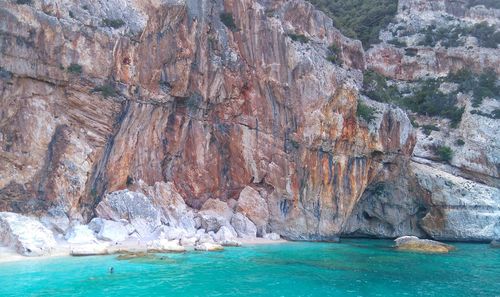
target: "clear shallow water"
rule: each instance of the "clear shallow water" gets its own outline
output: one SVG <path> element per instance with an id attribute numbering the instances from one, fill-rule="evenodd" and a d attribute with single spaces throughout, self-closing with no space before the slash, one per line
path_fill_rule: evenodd
<path id="1" fill-rule="evenodd" d="M 500 249 L 490 249 L 487 244 L 456 244 L 458 251 L 443 255 L 433 255 L 399 252 L 390 249 L 392 242 L 379 240 L 345 240 L 341 243 L 295 243 L 237 248 L 229 248 L 222 252 L 174 254 L 159 255 L 151 259 L 117 260 L 115 256 L 75 258 L 57 258 L 0 264 L 0 296 L 323 296 L 496 296 L 500 296 Z M 110 266 L 115 268 L 114 274 L 107 273 Z"/>

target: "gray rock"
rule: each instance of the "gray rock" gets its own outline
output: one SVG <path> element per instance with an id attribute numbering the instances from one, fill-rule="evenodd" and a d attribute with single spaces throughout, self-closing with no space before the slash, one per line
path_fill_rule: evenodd
<path id="1" fill-rule="evenodd" d="M 244 215 L 241 213 L 235 213 L 231 219 L 231 224 L 237 233 L 237 236 L 241 238 L 255 238 L 257 235 L 257 229 L 254 223 Z"/>
<path id="2" fill-rule="evenodd" d="M 96 208 L 96 212 L 100 218 L 115 221 L 125 219 L 132 225 L 139 237 L 146 239 L 150 239 L 154 237 L 157 230 L 162 224 L 162 213 L 155 204 L 154 206 L 152 199 L 141 193 L 124 190 L 107 194 Z"/>
<path id="3" fill-rule="evenodd" d="M 50 254 L 56 246 L 56 242 L 51 231 L 49 230 L 36 220 L 22 215 L 8 212 L 0 212 L 0 242 L 8 246 L 14 247 L 19 254 L 26 256 L 42 256 Z"/>
<path id="4" fill-rule="evenodd" d="M 70 221 L 67 215 L 60 209 L 55 208 L 49 210 L 47 214 L 40 217 L 40 221 L 44 226 L 48 228 L 52 231 L 57 234 L 65 234 L 70 226 Z"/>
<path id="5" fill-rule="evenodd" d="M 256 226 L 257 228 L 258 235 L 264 234 L 268 223 L 269 217 L 269 213 L 267 203 L 265 199 L 256 190 L 251 187 L 247 186 L 242 191 L 239 196 L 238 202 L 236 207 L 236 211 L 240 212 L 250 219 Z"/>
<path id="6" fill-rule="evenodd" d="M 121 221 L 119 222 L 98 218 L 94 218 L 89 224 L 89 228 L 95 233 L 97 238 L 101 240 L 116 242 L 122 242 L 126 240 L 129 236 L 129 230 L 126 225 L 126 222 Z"/>
<path id="7" fill-rule="evenodd" d="M 281 236 L 279 234 L 275 233 L 268 233 L 263 236 L 264 239 L 272 240 L 276 241 L 281 239 Z"/>
<path id="8" fill-rule="evenodd" d="M 212 231 L 217 233 L 222 226 L 226 226 L 231 227 L 230 220 L 233 214 L 232 210 L 228 206 L 225 202 L 218 200 L 212 199 L 208 199 L 204 204 L 199 212 L 198 211 L 197 217 L 199 217 L 201 224 L 201 228 L 205 229 L 208 232 Z"/>
<path id="9" fill-rule="evenodd" d="M 462 240 L 466 241 L 470 240 L 477 241 L 492 240 L 500 236 L 500 189 L 480 184 L 445 172 L 423 164 L 413 163 L 412 168 L 421 187 L 429 193 L 431 203 L 429 211 L 421 221 L 420 224 L 427 234 L 433 238 L 439 240 Z"/>
<path id="10" fill-rule="evenodd" d="M 500 248 L 500 240 L 494 240 L 490 243 L 490 247 L 495 248 Z"/>

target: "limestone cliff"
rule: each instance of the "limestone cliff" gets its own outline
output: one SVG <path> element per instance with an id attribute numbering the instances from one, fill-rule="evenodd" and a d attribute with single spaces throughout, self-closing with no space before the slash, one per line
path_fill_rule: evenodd
<path id="1" fill-rule="evenodd" d="M 355 234 L 361 221 L 368 230 L 360 235 L 394 236 L 405 231 L 432 236 L 439 233 L 421 226 L 420 219 L 426 215 L 426 222 L 436 221 L 429 205 L 421 202 L 430 196 L 425 182 L 418 182 L 410 160 L 416 141 L 416 134 L 405 112 L 396 107 L 375 102 L 360 95 L 366 65 L 377 70 L 395 62 L 385 51 L 397 51 L 389 47 L 371 49 L 366 55 L 360 42 L 344 37 L 326 16 L 302 0 L 179 0 L 122 1 L 50 0 L 17 1 L 0 0 L 0 210 L 41 215 L 49 214 L 87 222 L 95 216 L 95 208 L 108 193 L 144 184 L 152 186 L 158 182 L 171 182 L 188 206 L 199 210 L 210 198 L 231 203 L 242 198 L 242 189 L 253 189 L 254 201 L 265 200 L 268 214 L 264 232 L 276 232 L 289 239 L 331 240 L 343 233 Z M 421 73 L 445 71 L 429 65 L 420 70 L 404 63 L 403 70 L 384 70 L 386 75 L 399 79 L 412 79 Z M 385 211 L 395 205 L 389 212 L 403 213 L 400 231 L 391 233 L 373 223 L 374 216 L 383 222 L 393 217 Z M 477 50 L 480 62 L 470 65 L 481 68 L 483 63 L 497 67 L 498 50 Z M 366 198 L 380 192 L 381 184 L 391 189 L 377 208 Z M 357 117 L 358 102 L 374 110 L 373 120 Z M 327 59 L 332 45 L 339 49 L 339 62 L 333 63 Z M 411 192 L 412 200 L 403 199 Z"/>
<path id="2" fill-rule="evenodd" d="M 439 95 L 456 101 L 457 110 L 462 110 L 458 123 L 454 124 L 444 117 L 413 112 L 409 113 L 415 126 L 420 127 L 417 131 L 417 142 L 408 171 L 402 174 L 400 182 L 382 183 L 366 191 L 345 228 L 346 233 L 353 235 L 394 237 L 409 234 L 445 240 L 470 240 L 485 241 L 500 236 L 500 181 L 499 168 L 500 144 L 498 136 L 499 118 L 493 115 L 500 110 L 500 95 L 498 91 L 478 99 L 478 87 L 470 91 L 460 87 L 469 82 L 465 77 L 449 82 L 449 74 L 468 69 L 479 76 L 490 68 L 498 86 L 500 48 L 498 30 L 500 10 L 482 5 L 470 5 L 473 1 L 456 1 L 400 0 L 397 17 L 380 35 L 382 42 L 366 51 L 367 67 L 387 77 L 390 84 L 404 93 L 427 81 L 437 82 Z M 487 39 L 476 33 L 478 27 L 497 32 Z M 445 148 L 449 154 L 444 160 L 438 153 L 438 148 Z M 437 106 L 437 110 L 448 108 L 443 105 Z"/>
<path id="3" fill-rule="evenodd" d="M 338 33 L 328 18 L 303 1 L 270 1 L 229 0 L 217 1 L 34 1 L 29 5 L 21 5 L 11 1 L 1 1 L 1 110 L 0 209 L 26 213 L 62 212 L 73 218 L 90 219 L 97 204 L 106 193 L 126 188 L 141 180 L 151 185 L 159 181 L 172 181 L 190 206 L 199 209 L 208 198 L 224 200 L 237 199 L 242 189 L 250 185 L 266 200 L 270 217 L 267 229 L 294 239 L 332 239 L 339 235 L 347 218 L 366 187 L 389 166 L 395 166 L 410 155 L 416 141 L 409 120 L 402 111 L 380 106 L 376 121 L 369 124 L 355 117 L 364 64 L 364 53 L 359 41 L 351 40 Z M 326 61 L 327 48 L 333 44 L 341 49 L 342 66 Z"/>

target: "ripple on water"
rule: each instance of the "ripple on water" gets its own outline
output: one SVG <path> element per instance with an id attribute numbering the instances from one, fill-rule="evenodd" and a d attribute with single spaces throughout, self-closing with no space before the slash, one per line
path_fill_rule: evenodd
<path id="1" fill-rule="evenodd" d="M 341 243 L 292 243 L 280 245 L 256 246 L 241 248 L 229 248 L 222 252 L 210 253 L 193 253 L 146 255 L 142 257 L 119 258 L 115 256 L 77 258 L 58 258 L 0 264 L 0 296 L 323 296 L 498 296 L 500 291 L 500 251 L 492 249 L 484 244 L 457 244 L 458 250 L 449 254 L 431 255 L 427 254 L 398 252 L 391 249 L 392 241 L 374 240 L 345 240 Z M 109 274 L 109 267 L 114 267 L 114 273 Z"/>

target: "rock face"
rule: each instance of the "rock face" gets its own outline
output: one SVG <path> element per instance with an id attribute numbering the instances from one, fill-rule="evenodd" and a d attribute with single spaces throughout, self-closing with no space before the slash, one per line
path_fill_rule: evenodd
<path id="1" fill-rule="evenodd" d="M 395 248 L 399 250 L 414 251 L 420 252 L 437 253 L 447 253 L 455 249 L 453 246 L 432 240 L 422 239 L 417 238 L 419 237 L 411 236 L 403 236 L 405 237 L 400 237 L 395 240 Z"/>
<path id="2" fill-rule="evenodd" d="M 478 241 L 488 241 L 494 238 L 500 237 L 500 189 L 486 186 L 443 172 L 437 171 L 431 167 L 424 165 L 414 163 L 412 168 L 416 175 L 419 184 L 429 193 L 431 202 L 429 206 L 429 211 L 421 221 L 422 228 L 433 238 L 440 240 L 457 240 L 455 239 Z"/>
<path id="3" fill-rule="evenodd" d="M 361 98 L 359 93 L 366 64 L 396 78 L 409 79 L 464 66 L 476 68 L 500 65 L 496 52 L 478 50 L 472 55 L 430 52 L 429 63 L 417 67 L 412 59 L 406 61 L 399 50 L 375 47 L 366 56 L 360 42 L 344 37 L 327 17 L 302 0 L 133 1 L 129 0 L 85 1 L 34 0 L 31 5 L 20 5 L 12 1 L 3 1 L 0 10 L 0 188 L 0 210 L 45 216 L 50 210 L 61 209 L 67 218 L 85 223 L 95 217 L 116 222 L 125 221 L 129 235 L 149 239 L 181 229 L 194 234 L 199 227 L 215 234 L 223 227 L 234 228 L 238 236 L 252 235 L 254 226 L 241 217 L 235 218 L 227 202 L 251 221 L 260 235 L 273 231 L 288 239 L 333 240 L 344 232 L 352 234 L 370 233 L 397 236 L 411 228 L 419 236 L 414 216 L 422 213 L 419 200 L 407 202 L 400 201 L 406 183 L 392 172 L 405 172 L 417 138 L 408 118 L 402 110 Z M 363 214 L 372 202 L 359 202 L 364 192 L 384 183 L 399 191 L 380 199 L 371 213 Z M 368 122 L 357 117 L 358 99 L 375 109 L 374 119 Z M 327 61 L 328 48 L 331 44 L 339 48 L 340 65 Z M 380 227 L 386 209 L 394 230 Z M 116 231 L 109 237 L 100 229 L 96 236 L 115 240 Z M 235 24 L 220 19 L 221 12 L 230 15 Z M 224 212 L 213 211 L 218 202 L 225 203 Z M 438 4 L 455 13 L 461 15 L 460 9 Z M 479 17 L 478 9 L 463 14 Z M 123 26 L 110 24 L 109 20 L 123 21 Z M 377 218 L 363 227 L 364 218 Z M 401 208 L 406 209 L 399 218 L 396 210 Z M 384 209 L 387 200 L 393 205 Z M 387 64 L 397 64 L 396 70 Z"/>
<path id="4" fill-rule="evenodd" d="M 240 212 L 248 218 L 254 223 L 257 228 L 259 234 L 265 233 L 269 219 L 268 205 L 264 198 L 257 191 L 252 188 L 247 186 L 241 191 L 236 208 L 236 210 Z"/>
<path id="5" fill-rule="evenodd" d="M 490 98 L 484 98 L 479 106 L 474 105 L 475 91 L 469 93 L 457 92 L 457 107 L 465 109 L 460 122 L 455 128 L 447 119 L 413 113 L 409 114 L 417 125 L 434 127 L 427 135 L 421 127 L 417 133 L 417 142 L 410 162 L 392 167 L 393 176 L 371 184 L 363 194 L 344 228 L 344 234 L 348 236 L 386 237 L 391 238 L 407 235 L 445 240 L 479 241 L 488 242 L 497 237 L 500 230 L 500 220 L 498 212 L 500 208 L 500 175 L 499 171 L 500 141 L 497 135 L 499 120 L 492 115 L 500 110 L 499 94 L 489 94 Z M 368 50 L 366 54 L 366 64 L 368 68 L 386 76 L 390 85 L 408 91 L 420 80 L 443 78 L 451 72 L 466 69 L 478 73 L 490 69 L 500 75 L 500 47 L 483 47 L 477 38 L 464 32 L 456 44 L 447 45 L 439 34 L 432 35 L 438 39 L 436 44 L 427 44 L 425 37 L 427 30 L 435 29 L 448 32 L 458 28 L 471 27 L 484 21 L 498 29 L 500 10 L 482 6 L 470 6 L 468 1 L 399 0 L 398 13 L 393 23 L 380 33 L 381 43 Z M 445 162 L 436 155 L 436 147 L 448 147 L 452 153 L 451 159 Z M 457 86 L 441 84 L 440 88 L 444 93 Z"/>
<path id="6" fill-rule="evenodd" d="M 8 212 L 0 212 L 0 242 L 5 245 L 14 247 L 19 254 L 26 256 L 40 256 L 49 255 L 57 245 L 51 231 L 46 228 L 38 221 L 22 215 Z"/>

